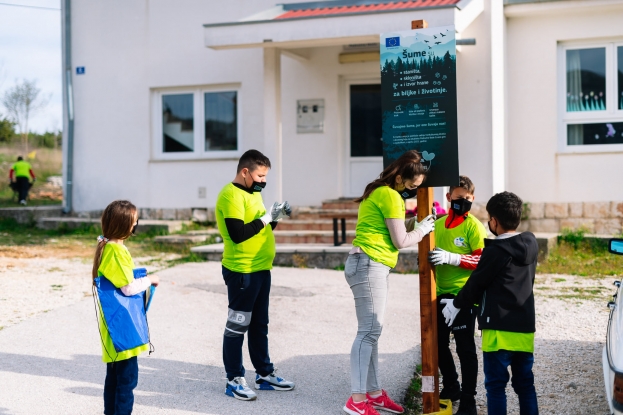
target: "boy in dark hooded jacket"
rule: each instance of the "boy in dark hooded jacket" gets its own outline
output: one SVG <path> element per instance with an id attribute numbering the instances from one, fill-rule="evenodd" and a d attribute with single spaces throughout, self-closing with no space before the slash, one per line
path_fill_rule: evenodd
<path id="1" fill-rule="evenodd" d="M 533 290 L 538 251 L 538 246 L 535 236 L 529 232 L 520 233 L 515 232 L 520 222 L 523 202 L 519 197 L 509 191 L 495 194 L 488 202 L 486 208 L 490 218 L 488 225 L 491 232 L 498 237 L 494 240 L 487 240 L 479 264 L 454 300 L 441 300 L 445 305 L 443 312 L 447 324 L 451 325 L 459 310 L 479 302 L 478 322 L 482 333 L 482 347 L 488 411 L 488 415 L 506 415 L 506 398 L 505 389 L 509 379 L 508 366 L 512 372 L 512 385 L 519 398 L 520 411 L 521 415 L 535 415 L 539 413 L 532 369 L 534 357 L 535 308 Z"/>

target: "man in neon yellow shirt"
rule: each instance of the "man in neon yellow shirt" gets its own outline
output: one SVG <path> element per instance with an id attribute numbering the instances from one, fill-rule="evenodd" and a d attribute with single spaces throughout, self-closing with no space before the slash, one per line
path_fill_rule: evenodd
<path id="1" fill-rule="evenodd" d="M 25 205 L 27 204 L 26 199 L 27 198 L 29 189 L 36 180 L 34 173 L 31 166 L 28 162 L 24 161 L 22 156 L 19 156 L 16 163 L 12 167 L 10 171 L 10 186 L 14 191 L 18 192 L 19 203 Z M 30 183 L 29 178 L 33 180 L 32 184 Z"/>
<path id="2" fill-rule="evenodd" d="M 475 186 L 467 176 L 459 176 L 459 185 L 450 187 L 450 191 L 446 196 L 450 205 L 449 215 L 438 219 L 435 225 L 436 231 L 435 240 L 437 248 L 429 254 L 430 260 L 436 267 L 436 276 L 438 311 L 437 325 L 438 331 L 438 348 L 439 366 L 443 379 L 443 389 L 440 394 L 441 399 L 460 400 L 459 410 L 455 415 L 478 415 L 475 400 L 478 372 L 478 361 L 474 335 L 477 310 L 475 306 L 463 308 L 451 328 L 447 326 L 441 313 L 442 309 L 440 302 L 446 299 L 453 299 L 465 283 L 478 263 L 487 233 L 482 223 L 469 213 L 474 198 Z M 455 364 L 450 348 L 450 333 L 454 335 L 456 350 L 461 365 L 461 383 L 459 383 Z"/>
<path id="3" fill-rule="evenodd" d="M 223 347 L 223 360 L 228 380 L 224 394 L 242 400 L 254 400 L 258 397 L 248 386 L 245 379 L 245 370 L 242 359 L 242 347 L 244 340 L 244 334 L 248 331 L 248 341 L 249 353 L 256 372 L 255 385 L 256 389 L 286 391 L 294 389 L 294 383 L 276 376 L 268 351 L 268 313 L 272 263 L 275 256 L 275 241 L 273 230 L 280 219 L 290 214 L 291 210 L 287 202 L 273 204 L 269 212 L 264 206 L 260 192 L 266 185 L 266 177 L 271 166 L 269 159 L 257 150 L 249 150 L 242 155 L 238 164 L 236 177 L 222 189 L 218 196 L 216 204 L 216 216 L 218 228 L 223 238 L 224 246 L 222 265 L 223 275 L 228 292 L 228 316 L 224 334 Z"/>
<path id="4" fill-rule="evenodd" d="M 482 331 L 482 347 L 488 410 L 488 415 L 506 415 L 506 396 L 505 389 L 509 379 L 508 366 L 512 372 L 512 385 L 519 398 L 520 414 L 525 415 L 538 415 L 538 407 L 532 368 L 534 360 L 535 305 L 533 291 L 538 251 L 538 245 L 535 237 L 531 232 L 516 233 L 521 218 L 523 202 L 518 196 L 509 192 L 495 194 L 488 202 L 486 208 L 490 217 L 489 229 L 498 238 L 485 241 L 485 247 L 478 265 L 454 300 L 441 300 L 445 305 L 443 312 L 447 324 L 451 325 L 461 309 L 479 303 L 478 323 Z"/>

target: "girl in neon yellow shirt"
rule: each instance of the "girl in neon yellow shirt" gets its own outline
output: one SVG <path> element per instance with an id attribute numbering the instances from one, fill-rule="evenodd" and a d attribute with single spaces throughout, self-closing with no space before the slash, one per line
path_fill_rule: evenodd
<path id="1" fill-rule="evenodd" d="M 128 201 L 118 200 L 108 205 L 103 214 L 101 220 L 103 235 L 99 237 L 94 259 L 92 274 L 93 279 L 103 276 L 126 296 L 130 296 L 143 292 L 152 285 L 157 286 L 159 282 L 158 276 L 151 276 L 135 279 L 133 272 L 135 266 L 129 251 L 124 245 L 124 241 L 134 234 L 138 223 L 138 212 L 136 207 Z M 138 384 L 138 369 L 137 356 L 150 348 L 147 343 L 128 350 L 116 352 L 100 306 L 99 319 L 99 330 L 101 335 L 103 355 L 103 360 L 107 365 L 107 370 L 104 388 L 104 415 L 131 415 L 134 399 L 133 390 Z"/>
<path id="2" fill-rule="evenodd" d="M 405 207 L 404 200 L 415 196 L 417 187 L 424 181 L 427 171 L 421 163 L 421 155 L 416 151 L 408 151 L 379 174 L 379 178 L 367 185 L 363 195 L 355 201 L 360 203 L 356 231 L 356 237 L 345 266 L 345 277 L 354 295 L 358 326 L 358 331 L 351 350 L 351 378 L 352 394 L 343 409 L 346 413 L 354 415 L 378 415 L 377 408 L 400 414 L 405 410 L 393 401 L 379 385 L 378 376 L 378 339 L 382 330 L 388 287 L 388 278 L 390 271 L 397 263 L 399 249 L 415 245 L 434 229 L 434 220 L 431 215 L 419 223 L 413 218 L 405 223 Z"/>

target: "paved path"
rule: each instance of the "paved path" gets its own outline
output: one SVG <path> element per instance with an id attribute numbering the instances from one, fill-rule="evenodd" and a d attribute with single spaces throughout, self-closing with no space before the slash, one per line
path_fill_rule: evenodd
<path id="1" fill-rule="evenodd" d="M 272 359 L 283 375 L 298 384 L 293 392 L 260 392 L 256 402 L 242 402 L 225 396 L 221 352 L 221 346 L 227 307 L 226 293 L 218 263 L 190 263 L 161 272 L 161 283 L 150 312 L 150 329 L 156 353 L 139 357 L 140 373 L 139 384 L 136 390 L 135 415 L 150 414 L 341 414 L 341 408 L 349 394 L 349 350 L 357 328 L 352 296 L 340 271 L 282 268 L 274 269 L 271 299 L 270 346 Z M 99 414 L 103 412 L 102 396 L 105 366 L 101 361 L 101 352 L 92 298 L 88 297 L 73 305 L 52 311 L 0 331 L 0 415 Z M 416 276 L 392 274 L 385 327 L 380 342 L 381 377 L 385 387 L 394 397 L 402 397 L 419 356 L 419 299 Z M 254 376 L 248 355 L 244 354 L 248 381 Z"/>

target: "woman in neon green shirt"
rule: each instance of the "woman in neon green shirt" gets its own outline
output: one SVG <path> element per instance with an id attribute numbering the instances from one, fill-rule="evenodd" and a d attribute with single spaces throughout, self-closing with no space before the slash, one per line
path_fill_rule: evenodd
<path id="1" fill-rule="evenodd" d="M 421 155 L 416 151 L 408 151 L 379 174 L 379 178 L 367 185 L 363 195 L 355 201 L 360 203 L 356 231 L 356 237 L 345 266 L 345 277 L 354 295 L 358 324 L 358 331 L 351 350 L 351 376 L 352 394 L 343 409 L 346 413 L 354 415 L 377 415 L 376 407 L 395 413 L 404 413 L 403 408 L 394 402 L 378 384 L 378 339 L 382 330 L 388 287 L 388 278 L 390 271 L 397 263 L 399 249 L 415 245 L 434 229 L 434 220 L 431 215 L 419 223 L 413 218 L 405 223 L 405 207 L 404 200 L 415 196 L 417 187 L 425 180 L 426 169 L 421 163 Z"/>
<path id="2" fill-rule="evenodd" d="M 135 267 L 131 256 L 128 250 L 124 245 L 124 241 L 134 234 L 138 223 L 138 210 L 130 201 L 118 200 L 109 204 L 102 214 L 101 222 L 103 235 L 99 237 L 94 259 L 92 274 L 93 279 L 103 276 L 126 296 L 131 296 L 144 291 L 152 285 L 157 286 L 159 282 L 158 277 L 153 275 L 142 278 L 135 279 L 133 271 Z M 131 414 L 134 400 L 133 390 L 138 384 L 138 370 L 137 355 L 149 349 L 148 344 L 144 344 L 128 350 L 116 352 L 100 306 L 99 319 L 99 329 L 101 337 L 103 354 L 103 360 L 107 365 L 107 369 L 104 390 L 104 414 L 127 415 Z"/>

